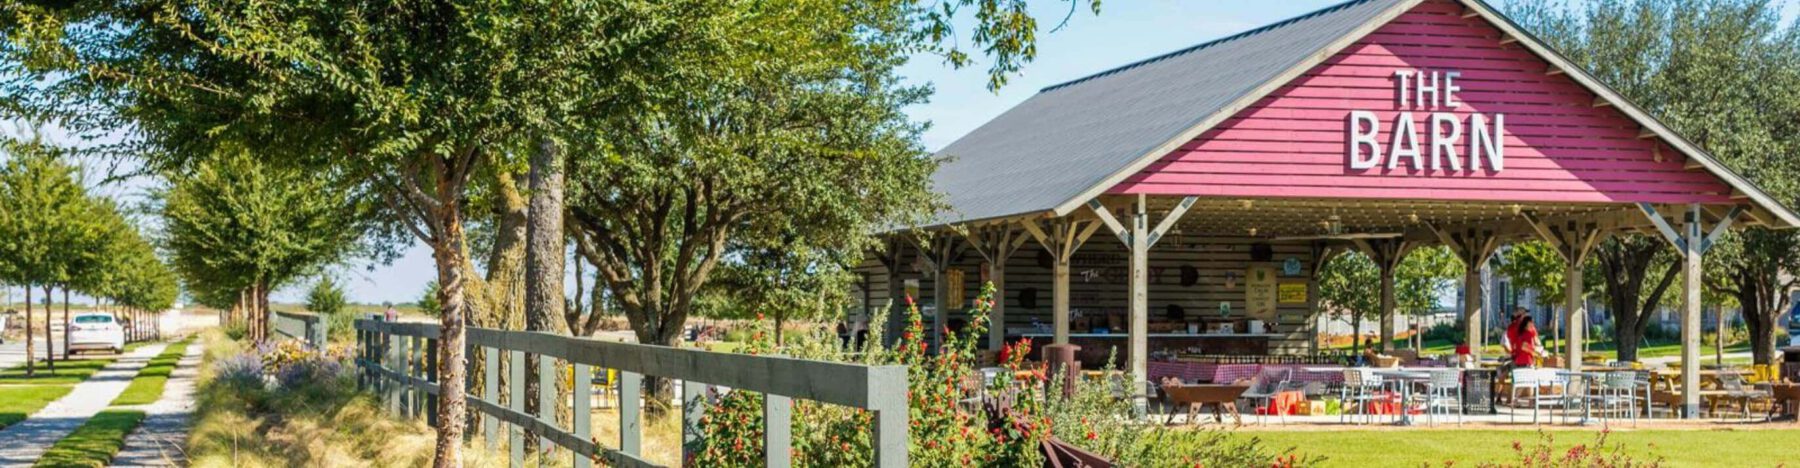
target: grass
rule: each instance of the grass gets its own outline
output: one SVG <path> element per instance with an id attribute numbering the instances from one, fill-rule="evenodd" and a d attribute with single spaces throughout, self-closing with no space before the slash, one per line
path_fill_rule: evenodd
<path id="1" fill-rule="evenodd" d="M 193 339 L 189 339 L 169 345 L 158 355 L 151 360 L 132 380 L 126 389 L 111 403 L 115 406 L 141 405 L 153 403 L 161 398 L 168 378 Z"/>
<path id="2" fill-rule="evenodd" d="M 125 437 L 146 417 L 143 411 L 110 409 L 102 411 L 88 420 L 71 434 L 56 442 L 33 466 L 40 467 L 103 467 L 108 465 L 112 458 L 123 447 Z"/>
<path id="3" fill-rule="evenodd" d="M 17 367 L 0 371 L 0 385 L 10 385 L 31 384 L 48 385 L 53 384 L 72 385 L 84 381 L 100 369 L 113 362 L 116 358 L 108 357 L 106 358 L 89 358 L 61 361 L 56 361 L 54 372 L 40 364 L 33 376 L 27 376 L 24 367 Z"/>
<path id="4" fill-rule="evenodd" d="M 0 386 L 0 428 L 4 428 L 25 419 L 31 414 L 66 395 L 72 391 L 72 386 L 66 385 L 14 385 L 10 386 Z"/>
<path id="5" fill-rule="evenodd" d="M 237 389 L 217 379 L 216 362 L 245 351 L 245 344 L 231 339 L 215 328 L 204 333 L 206 347 L 198 381 L 196 412 L 186 451 L 192 467 L 375 466 L 424 466 L 430 463 L 435 447 L 435 432 L 421 420 L 407 420 L 390 415 L 373 395 L 357 392 L 352 379 L 313 383 L 298 389 Z M 465 466 L 505 466 L 507 452 L 485 450 L 479 443 L 464 446 Z"/>
<path id="6" fill-rule="evenodd" d="M 1457 465 L 1472 465 L 1476 462 L 1518 462 L 1513 443 L 1518 442 L 1529 448 L 1538 440 L 1539 433 L 1532 431 L 1461 430 L 1362 431 L 1330 431 L 1254 432 L 1255 436 L 1274 447 L 1296 447 L 1300 453 L 1327 457 L 1321 467 L 1339 467 L 1443 465 L 1447 461 L 1455 461 Z M 1607 445 L 1618 444 L 1630 455 L 1641 462 L 1662 458 L 1664 466 L 1699 467 L 1728 467 L 1773 466 L 1792 458 L 1792 443 L 1800 430 L 1617 430 L 1607 435 Z M 1549 431 L 1557 455 L 1578 444 L 1594 445 L 1599 432 L 1583 431 Z"/>

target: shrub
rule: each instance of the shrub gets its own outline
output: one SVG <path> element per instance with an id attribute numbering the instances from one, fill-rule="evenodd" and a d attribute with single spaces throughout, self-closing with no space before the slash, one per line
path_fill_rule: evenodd
<path id="1" fill-rule="evenodd" d="M 330 316 L 339 314 L 344 312 L 347 304 L 344 291 L 330 276 L 326 275 L 320 277 L 308 293 L 306 304 L 308 310 L 322 316 Z"/>
<path id="2" fill-rule="evenodd" d="M 1529 445 L 1519 441 L 1512 442 L 1515 459 L 1507 461 L 1482 463 L 1477 466 L 1491 468 L 1650 468 L 1660 466 L 1662 459 L 1646 461 L 1637 460 L 1625 451 L 1623 444 L 1608 444 L 1607 440 L 1611 430 L 1601 430 L 1593 444 L 1577 444 L 1564 451 L 1554 448 L 1553 434 L 1539 430 L 1537 441 Z M 1451 467 L 1452 463 L 1446 462 L 1444 467 Z"/>
<path id="3" fill-rule="evenodd" d="M 260 392 L 266 388 L 264 373 L 264 364 L 260 356 L 255 353 L 241 353 L 223 358 L 214 364 L 215 374 L 214 380 L 220 385 L 245 393 Z"/>

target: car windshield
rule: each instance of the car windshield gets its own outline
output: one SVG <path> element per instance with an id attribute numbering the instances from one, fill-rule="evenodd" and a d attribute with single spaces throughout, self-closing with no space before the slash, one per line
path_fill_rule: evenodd
<path id="1" fill-rule="evenodd" d="M 78 316 L 74 318 L 74 323 L 85 324 L 97 324 L 112 323 L 113 321 L 112 317 L 101 315 L 87 315 L 83 316 Z"/>

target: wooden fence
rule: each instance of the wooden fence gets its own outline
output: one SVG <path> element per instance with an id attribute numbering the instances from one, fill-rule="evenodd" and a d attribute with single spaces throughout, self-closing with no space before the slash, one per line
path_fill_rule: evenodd
<path id="1" fill-rule="evenodd" d="M 529 428 L 541 436 L 546 447 L 551 444 L 573 451 L 574 467 L 589 468 L 591 453 L 612 466 L 657 466 L 643 458 L 641 401 L 643 377 L 651 376 L 681 381 L 683 460 L 691 460 L 701 436 L 697 427 L 711 386 L 761 393 L 764 403 L 766 466 L 790 466 L 792 400 L 796 398 L 870 410 L 874 415 L 873 442 L 877 467 L 907 467 L 907 374 L 904 366 L 872 366 L 612 342 L 544 333 L 468 328 L 466 356 L 483 356 L 483 369 L 468 369 L 471 382 L 476 371 L 483 372 L 483 389 L 470 388 L 466 399 L 469 410 L 483 413 L 481 432 L 490 448 L 498 442 L 500 422 L 507 425 L 512 467 L 524 464 L 523 429 Z M 426 417 L 435 426 L 439 379 L 437 373 L 439 325 L 427 323 L 402 323 L 362 319 L 355 321 L 360 387 L 379 393 L 389 409 L 409 417 Z M 616 369 L 620 429 L 616 448 L 602 446 L 591 439 L 591 399 L 594 370 Z M 574 367 L 573 402 L 558 402 L 554 392 L 541 392 L 538 416 L 525 411 L 525 372 L 528 355 L 538 357 L 540 388 L 555 388 L 562 361 Z M 573 404 L 573 427 L 560 427 L 551 408 Z M 508 397 L 503 403 L 500 391 L 502 353 L 508 363 Z"/>
<path id="2" fill-rule="evenodd" d="M 316 314 L 295 312 L 283 312 L 277 311 L 272 314 L 272 329 L 277 336 L 283 336 L 305 342 L 314 349 L 324 349 L 327 342 L 327 324 L 324 317 Z"/>

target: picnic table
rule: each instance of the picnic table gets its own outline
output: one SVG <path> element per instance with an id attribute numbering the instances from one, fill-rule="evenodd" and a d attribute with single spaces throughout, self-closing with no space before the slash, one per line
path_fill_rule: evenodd
<path id="1" fill-rule="evenodd" d="M 1162 390 L 1170 404 L 1175 406 L 1186 405 L 1189 424 L 1194 423 L 1199 412 L 1207 405 L 1213 405 L 1213 414 L 1217 422 L 1224 423 L 1221 411 L 1231 414 L 1235 424 L 1241 425 L 1241 416 L 1236 407 L 1237 398 L 1250 389 L 1249 385 L 1189 384 L 1164 384 Z M 1171 425 L 1175 411 L 1171 410 L 1165 423 Z"/>

